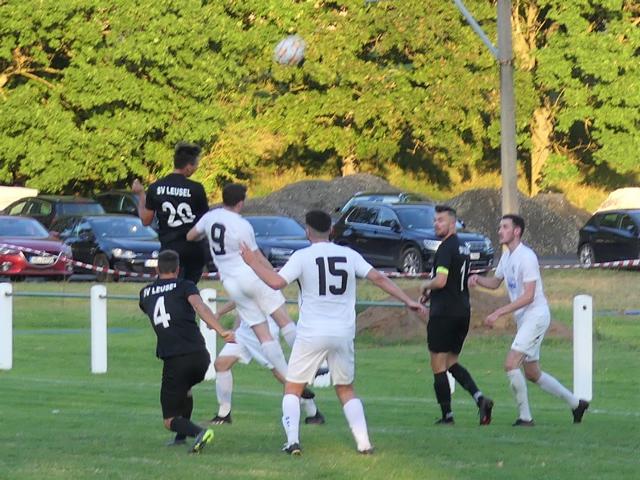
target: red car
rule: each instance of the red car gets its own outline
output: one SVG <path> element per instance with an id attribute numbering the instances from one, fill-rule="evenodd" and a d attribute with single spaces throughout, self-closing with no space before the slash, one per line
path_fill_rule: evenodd
<path id="1" fill-rule="evenodd" d="M 72 274 L 72 265 L 64 260 L 63 255 L 71 259 L 71 248 L 60 241 L 50 237 L 49 233 L 38 221 L 31 218 L 15 216 L 0 216 L 0 276 L 7 276 L 13 278 L 19 278 L 25 276 L 45 276 L 61 279 Z M 17 247 L 28 248 L 42 253 L 23 251 Z"/>

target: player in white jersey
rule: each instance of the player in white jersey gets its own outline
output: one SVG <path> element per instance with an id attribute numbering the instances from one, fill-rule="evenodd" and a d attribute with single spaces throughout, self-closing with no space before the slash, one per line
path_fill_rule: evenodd
<path id="1" fill-rule="evenodd" d="M 513 313 L 517 324 L 517 333 L 505 361 L 505 368 L 519 411 L 519 416 L 513 426 L 534 426 L 530 410 L 525 378 L 539 385 L 543 390 L 564 400 L 572 410 L 574 423 L 580 423 L 589 403 L 576 397 L 554 377 L 545 372 L 541 371 L 539 363 L 540 349 L 544 336 L 550 324 L 550 311 L 544 295 L 538 260 L 534 252 L 520 241 L 526 227 L 524 219 L 517 215 L 509 214 L 502 217 L 499 228 L 500 243 L 508 248 L 501 257 L 494 277 L 483 277 L 473 274 L 469 279 L 469 285 L 496 289 L 505 281 L 511 303 L 497 309 L 485 319 L 485 324 L 491 328 L 500 316 Z M 524 376 L 519 368 L 524 365 Z"/>
<path id="2" fill-rule="evenodd" d="M 316 371 L 323 361 L 327 359 L 332 381 L 360 453 L 367 454 L 373 451 L 369 438 L 362 402 L 356 397 L 353 385 L 355 369 L 354 350 L 355 324 L 356 278 L 366 278 L 385 291 L 402 301 L 412 310 L 426 314 L 424 307 L 410 298 L 390 280 L 367 263 L 360 254 L 348 248 L 329 242 L 331 219 L 327 213 L 320 211 L 311 211 L 306 214 L 306 232 L 312 246 L 296 251 L 278 273 L 267 267 L 249 246 L 243 246 L 242 257 L 271 288 L 281 289 L 296 280 L 300 287 L 300 312 L 297 335 L 290 357 L 283 400 L 283 425 L 288 439 L 282 450 L 293 455 L 301 455 L 299 440 L 300 397 L 305 385 L 313 380 Z"/>
<path id="3" fill-rule="evenodd" d="M 217 425 L 232 423 L 231 410 L 231 403 L 233 387 L 233 378 L 231 370 L 237 362 L 247 364 L 254 360 L 260 365 L 270 370 L 275 378 L 284 385 L 285 379 L 274 367 L 264 355 L 259 341 L 252 329 L 237 316 L 235 334 L 235 343 L 225 345 L 219 353 L 214 363 L 216 374 L 216 394 L 219 407 L 218 412 L 209 423 Z M 325 418 L 318 409 L 313 398 L 303 398 L 300 402 L 306 413 L 305 424 L 325 424 Z M 221 317 L 235 308 L 235 302 L 228 302 L 213 315 L 219 321 Z M 279 338 L 279 329 L 276 323 L 269 316 L 268 320 L 269 329 L 273 338 Z"/>
<path id="4" fill-rule="evenodd" d="M 251 327 L 260 342 L 264 355 L 279 373 L 282 377 L 286 377 L 287 364 L 280 344 L 271 334 L 267 320 L 270 315 L 281 329 L 282 334 L 289 345 L 293 345 L 296 333 L 296 324 L 292 322 L 285 308 L 285 299 L 281 292 L 272 289 L 256 276 L 252 269 L 247 266 L 240 255 L 240 246 L 243 242 L 253 251 L 265 267 L 272 268 L 269 262 L 260 252 L 256 243 L 254 231 L 250 223 L 240 215 L 246 196 L 246 186 L 238 184 L 229 184 L 222 189 L 223 207 L 208 211 L 187 234 L 187 240 L 196 241 L 204 236 L 208 239 L 211 252 L 225 290 L 234 302 L 241 319 Z"/>

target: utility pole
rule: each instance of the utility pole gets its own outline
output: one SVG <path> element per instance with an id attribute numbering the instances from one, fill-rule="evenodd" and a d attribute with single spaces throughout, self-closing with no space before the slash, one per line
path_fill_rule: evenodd
<path id="1" fill-rule="evenodd" d="M 515 120 L 515 100 L 513 78 L 513 63 L 511 17 L 512 9 L 511 0 L 497 0 L 498 49 L 494 46 L 475 19 L 463 4 L 462 0 L 453 0 L 455 4 L 467 21 L 499 63 L 500 67 L 501 139 L 501 166 L 502 188 L 502 214 L 513 213 L 519 213 L 519 203 L 517 187 L 516 125 Z"/>

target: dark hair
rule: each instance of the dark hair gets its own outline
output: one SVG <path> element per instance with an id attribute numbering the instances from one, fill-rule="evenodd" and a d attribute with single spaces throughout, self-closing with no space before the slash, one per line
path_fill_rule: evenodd
<path id="1" fill-rule="evenodd" d="M 195 164 L 201 152 L 201 147 L 195 144 L 184 142 L 180 142 L 175 146 L 174 159 L 174 168 L 178 169 L 182 169 L 189 165 Z"/>
<path id="2" fill-rule="evenodd" d="M 159 253 L 158 260 L 158 267 L 159 273 L 164 274 L 169 273 L 173 273 L 177 271 L 179 266 L 179 256 L 177 252 L 169 249 L 170 250 L 164 250 Z"/>
<path id="3" fill-rule="evenodd" d="M 331 229 L 332 224 L 332 220 L 329 214 L 321 210 L 312 210 L 307 212 L 305 216 L 305 223 L 314 230 L 320 233 L 329 233 Z"/>
<path id="4" fill-rule="evenodd" d="M 506 214 L 502 216 L 502 219 L 510 219 L 515 227 L 516 227 L 520 228 L 521 234 L 520 232 L 520 237 L 522 237 L 525 231 L 525 223 L 524 219 L 520 216 L 515 214 Z"/>
<path id="5" fill-rule="evenodd" d="M 233 207 L 241 201 L 245 200 L 246 196 L 247 187 L 241 184 L 228 184 L 223 188 L 222 197 L 224 206 Z"/>
<path id="6" fill-rule="evenodd" d="M 448 205 L 443 204 L 435 205 L 435 209 L 436 213 L 449 213 L 449 215 L 455 218 L 457 215 L 456 210 L 452 207 Z"/>

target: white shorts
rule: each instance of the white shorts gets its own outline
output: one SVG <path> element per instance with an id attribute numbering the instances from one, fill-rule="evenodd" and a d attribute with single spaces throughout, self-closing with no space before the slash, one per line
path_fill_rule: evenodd
<path id="1" fill-rule="evenodd" d="M 265 322 L 272 313 L 285 303 L 285 298 L 279 290 L 274 290 L 267 285 L 255 275 L 254 277 L 247 279 L 229 277 L 223 281 L 223 285 L 230 298 L 236 303 L 236 308 L 240 318 L 250 326 L 253 326 Z"/>
<path id="2" fill-rule="evenodd" d="M 269 369 L 273 369 L 273 366 L 264 355 L 260 342 L 251 328 L 246 323 L 242 322 L 239 328 L 235 330 L 236 339 L 236 343 L 225 343 L 218 356 L 229 356 L 238 358 L 241 363 L 247 364 L 254 360 L 260 365 Z M 279 339 L 279 328 L 269 316 L 269 328 L 274 339 Z"/>
<path id="3" fill-rule="evenodd" d="M 530 314 L 525 316 L 517 322 L 517 332 L 511 347 L 511 349 L 525 354 L 524 362 L 531 362 L 538 361 L 540 357 L 540 350 L 543 339 L 550 323 L 550 316 L 548 310 L 534 315 Z"/>
<path id="4" fill-rule="evenodd" d="M 312 340 L 296 338 L 290 355 L 286 380 L 295 383 L 312 383 L 316 373 L 323 361 L 327 360 L 331 378 L 333 385 L 348 385 L 354 382 L 355 368 L 354 343 L 352 338 L 332 337 L 316 337 Z"/>

